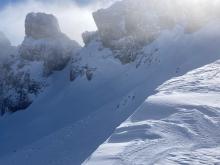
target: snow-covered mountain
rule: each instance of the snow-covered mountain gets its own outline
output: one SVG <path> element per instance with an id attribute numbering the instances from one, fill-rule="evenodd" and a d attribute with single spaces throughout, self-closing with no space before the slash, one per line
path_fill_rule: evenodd
<path id="1" fill-rule="evenodd" d="M 15 112 L 19 110 L 23 110 L 30 106 L 40 92 L 44 91 L 44 90 L 48 85 L 48 77 L 55 71 L 59 71 L 65 68 L 71 59 L 72 58 L 74 59 L 77 53 L 81 47 L 74 41 L 70 40 L 66 35 L 61 32 L 57 19 L 53 15 L 42 13 L 29 13 L 26 18 L 25 23 L 25 31 L 26 35 L 23 42 L 20 46 L 16 47 L 11 46 L 10 41 L 2 34 L 0 34 L 0 49 L 2 50 L 0 54 L 0 67 L 1 71 L 0 84 L 1 91 L 0 100 L 0 109 L 2 116 L 7 112 Z"/>
<path id="2" fill-rule="evenodd" d="M 157 87 L 165 81 L 175 76 L 181 75 L 191 70 L 219 59 L 219 52 L 220 36 L 218 32 L 220 28 L 219 24 L 210 24 L 199 31 L 192 34 L 185 34 L 183 27 L 177 27 L 171 31 L 164 31 L 159 38 L 151 44 L 144 47 L 144 54 L 136 62 L 121 66 L 121 62 L 113 57 L 112 53 L 108 48 L 104 48 L 100 42 L 95 40 L 81 50 L 79 55 L 82 59 L 81 66 L 92 66 L 95 73 L 91 81 L 88 81 L 85 76 L 76 79 L 72 82 L 69 81 L 69 66 L 61 72 L 57 72 L 50 76 L 50 85 L 33 103 L 26 111 L 19 112 L 12 115 L 1 118 L 0 130 L 5 133 L 0 136 L 1 149 L 0 156 L 0 164 L 20 164 L 79 164 L 83 161 L 103 142 L 111 135 L 112 131 L 136 109 L 141 105 L 146 98 L 152 94 Z M 17 123 L 15 125 L 9 123 Z"/>
<path id="3" fill-rule="evenodd" d="M 219 164 L 220 148 L 220 104 L 220 61 L 218 61 L 213 63 L 192 71 L 180 77 L 173 78 L 157 88 L 157 93 L 149 97 L 138 107 L 136 112 L 128 119 L 120 125 L 106 142 L 98 148 L 95 152 L 84 164 L 93 165 L 111 165 L 115 164 L 120 165 L 125 164 L 127 165 L 136 164 L 140 165 L 149 164 Z"/>
<path id="4" fill-rule="evenodd" d="M 12 114 L 6 113 L 0 120 L 0 164 L 9 165 L 40 165 L 77 165 L 83 163 L 105 164 L 122 163 L 114 159 L 118 158 L 128 164 L 139 164 L 138 156 L 128 156 L 132 161 L 119 155 L 124 153 L 128 155 L 122 148 L 125 144 L 129 152 L 136 141 L 137 148 L 148 140 L 153 143 L 158 141 L 157 149 L 152 151 L 159 152 L 167 149 L 172 139 L 177 143 L 188 138 L 183 138 L 181 133 L 182 129 L 178 129 L 174 122 L 172 128 L 169 116 L 177 115 L 176 121 L 184 118 L 184 110 L 177 111 L 179 104 L 171 104 L 173 94 L 178 88 L 179 96 L 183 97 L 184 92 L 192 97 L 187 103 L 191 108 L 195 104 L 189 104 L 190 100 L 200 98 L 194 92 L 193 88 L 204 87 L 204 90 L 218 90 L 218 83 L 214 84 L 210 81 L 203 80 L 207 85 L 199 84 L 193 75 L 197 75 L 198 70 L 189 73 L 184 77 L 192 77 L 185 82 L 191 84 L 190 89 L 181 88 L 184 82 L 181 77 L 176 79 L 177 83 L 170 83 L 159 88 L 159 95 L 153 95 L 158 87 L 166 81 L 175 77 L 183 75 L 190 71 L 220 59 L 219 47 L 220 43 L 220 22 L 212 16 L 205 19 L 201 23 L 201 20 L 191 21 L 193 14 L 185 17 L 185 10 L 179 12 L 178 18 L 169 13 L 162 17 L 161 13 L 168 7 L 174 12 L 175 7 L 184 7 L 180 4 L 186 5 L 187 13 L 193 10 L 185 3 L 175 4 L 173 0 L 162 4 L 147 0 L 125 0 L 119 2 L 107 9 L 98 11 L 93 14 L 98 30 L 94 32 L 85 32 L 82 36 L 86 46 L 81 48 L 75 41 L 71 41 L 60 29 L 56 19 L 53 15 L 42 13 L 28 13 L 25 23 L 25 29 L 26 35 L 23 43 L 19 46 L 8 64 L 10 71 L 6 70 L 2 80 L 13 80 L 11 81 L 2 81 L 0 100 L 8 99 L 14 103 L 2 104 L 5 112 L 11 111 L 12 107 L 3 105 L 15 105 L 16 110 L 26 109 Z M 131 122 L 131 127 L 136 124 L 142 128 L 140 131 L 129 132 L 130 126 L 125 126 L 125 133 L 123 125 L 116 129 L 116 133 L 112 135 L 113 131 L 136 110 L 142 108 L 144 113 L 148 104 L 152 105 L 143 117 L 143 121 Z M 202 142 L 203 136 L 198 136 L 183 143 L 195 146 L 195 141 Z M 171 131 L 160 135 L 157 131 L 162 130 L 166 127 L 158 128 L 163 122 Z M 145 122 L 159 123 L 151 128 L 145 135 Z M 161 95 L 161 91 L 165 91 L 163 95 L 164 101 L 159 103 L 155 101 Z M 151 113 L 154 118 L 159 112 L 158 118 L 147 120 Z M 116 138 L 101 145 L 110 136 Z M 146 157 L 140 155 L 140 164 L 144 162 Z M 153 106 L 167 109 L 167 111 L 156 108 L 154 115 Z M 170 91 L 169 105 L 165 106 L 168 95 Z M 211 68 L 218 65 L 218 62 L 204 68 Z M 99 149 L 86 161 L 85 161 L 96 149 L 100 145 Z M 149 99 L 155 97 L 154 102 L 149 103 Z M 165 147 L 158 148 L 163 141 Z M 194 114 L 193 107 L 188 113 Z M 172 106 L 172 114 L 167 112 Z M 204 74 L 210 74 L 203 68 Z M 195 112 L 197 116 L 204 112 Z M 113 152 L 113 156 L 109 155 L 108 152 Z M 185 102 L 181 103 L 186 109 Z M 140 31 L 146 35 L 139 35 Z M 153 162 L 154 152 L 151 156 Z M 216 76 L 215 82 L 219 81 Z M 209 106 L 212 102 L 214 107 L 214 102 L 210 101 Z"/>

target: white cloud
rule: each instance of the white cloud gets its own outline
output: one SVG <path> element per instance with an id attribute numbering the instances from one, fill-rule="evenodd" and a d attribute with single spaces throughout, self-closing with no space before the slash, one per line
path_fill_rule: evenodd
<path id="1" fill-rule="evenodd" d="M 21 43 L 24 37 L 24 23 L 26 14 L 30 12 L 43 12 L 52 14 L 57 17 L 62 31 L 70 37 L 70 38 L 75 40 L 82 44 L 81 33 L 85 31 L 91 31 L 96 30 L 96 26 L 92 17 L 92 12 L 109 4 L 105 1 L 104 3 L 99 0 L 93 3 L 83 7 L 78 5 L 71 0 L 55 1 L 46 2 L 34 0 L 27 0 L 29 1 L 9 5 L 0 11 L 1 24 L 0 25 L 0 31 L 4 32 L 9 39 L 13 45 L 17 45 Z M 109 0 L 108 0 L 106 1 L 111 2 Z"/>

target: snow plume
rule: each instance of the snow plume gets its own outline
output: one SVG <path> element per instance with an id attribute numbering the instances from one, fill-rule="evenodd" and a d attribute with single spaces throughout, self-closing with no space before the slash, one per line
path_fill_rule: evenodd
<path id="1" fill-rule="evenodd" d="M 24 24 L 25 18 L 27 13 L 32 12 L 42 12 L 49 13 L 55 15 L 58 19 L 62 31 L 70 37 L 70 38 L 75 40 L 82 44 L 81 33 L 87 30 L 90 31 L 96 30 L 96 26 L 93 20 L 92 16 L 92 12 L 100 8 L 106 7 L 111 4 L 112 0 L 99 1 L 101 0 L 96 0 L 86 5 L 81 5 L 71 0 L 64 0 L 60 1 L 56 0 L 55 1 L 49 0 L 50 1 L 32 0 L 28 0 L 26 1 L 8 5 L 0 10 L 0 16 L 1 20 L 0 31 L 4 32 L 9 39 L 13 45 L 17 45 L 21 43 L 24 37 Z"/>

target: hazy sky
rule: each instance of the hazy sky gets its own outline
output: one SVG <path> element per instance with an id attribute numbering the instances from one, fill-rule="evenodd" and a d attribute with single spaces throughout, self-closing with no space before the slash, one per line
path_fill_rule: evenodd
<path id="1" fill-rule="evenodd" d="M 24 37 L 24 22 L 26 14 L 30 12 L 43 12 L 53 14 L 57 17 L 62 31 L 67 34 L 70 38 L 75 40 L 82 44 L 81 33 L 85 31 L 91 31 L 96 30 L 96 26 L 94 22 L 91 14 L 98 9 L 108 6 L 111 2 L 117 0 L 57 0 L 0 0 L 0 16 L 1 20 L 0 29 L 9 39 L 13 45 L 17 45 L 21 43 Z"/>
<path id="2" fill-rule="evenodd" d="M 0 0 L 0 8 L 4 7 L 5 5 L 18 3 L 28 1 L 26 0 Z M 74 2 L 82 6 L 84 5 L 84 6 L 95 2 L 96 1 L 98 0 L 72 0 Z M 35 1 L 49 2 L 51 3 L 55 1 L 59 1 L 57 0 L 37 0 Z M 100 1 L 102 0 L 99 0 Z M 103 0 L 104 1 L 106 0 Z"/>

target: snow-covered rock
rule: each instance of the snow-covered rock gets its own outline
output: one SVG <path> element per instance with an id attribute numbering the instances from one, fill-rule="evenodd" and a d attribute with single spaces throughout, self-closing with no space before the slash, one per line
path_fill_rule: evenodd
<path id="1" fill-rule="evenodd" d="M 29 13 L 26 18 L 25 23 L 25 29 L 26 35 L 24 40 L 20 47 L 19 52 L 22 58 L 32 61 L 42 61 L 44 64 L 44 74 L 47 75 L 51 74 L 53 71 L 62 70 L 66 66 L 69 61 L 77 52 L 80 48 L 79 44 L 74 41 L 69 39 L 66 35 L 61 32 L 59 26 L 57 19 L 53 15 L 42 13 Z"/>
<path id="2" fill-rule="evenodd" d="M 3 62 L 0 66 L 1 71 L 0 80 L 0 115 L 5 115 L 3 114 L 8 113 L 15 112 L 19 110 L 24 110 L 32 103 L 35 98 L 40 92 L 44 86 L 43 80 L 39 77 L 35 77 L 33 74 L 37 75 L 37 72 L 42 71 L 38 66 L 37 70 L 33 63 L 26 62 L 17 58 L 18 57 L 11 57 Z M 42 69 L 42 65 L 38 65 L 41 66 Z"/>

